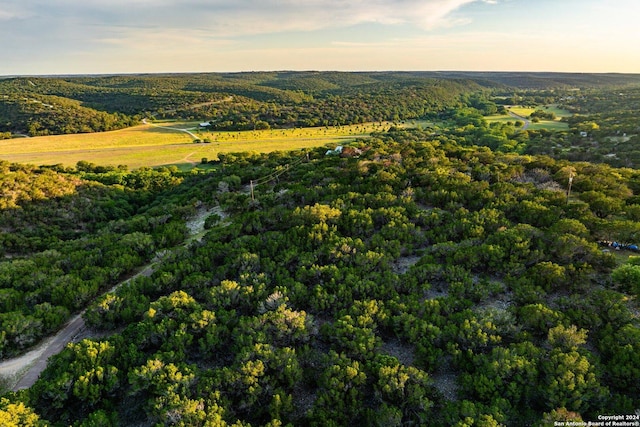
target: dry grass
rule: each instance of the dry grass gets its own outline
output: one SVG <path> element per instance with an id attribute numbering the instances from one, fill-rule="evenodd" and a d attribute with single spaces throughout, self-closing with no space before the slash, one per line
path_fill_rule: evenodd
<path id="1" fill-rule="evenodd" d="M 349 126 L 233 132 L 211 132 L 198 130 L 198 122 L 159 122 L 153 125 L 142 125 L 116 131 L 100 133 L 36 137 L 8 140 L 0 142 L 0 159 L 14 162 L 40 165 L 62 164 L 66 166 L 74 166 L 78 161 L 83 160 L 102 165 L 126 165 L 133 169 L 143 166 L 177 165 L 189 168 L 201 162 L 202 158 L 215 159 L 219 153 L 240 152 L 263 152 L 284 151 L 330 145 L 334 146 L 352 141 L 356 138 L 368 136 L 372 131 L 385 130 L 391 125 L 387 123 L 374 123 Z M 196 144 L 187 133 L 167 128 L 188 129 L 202 139 L 207 139 L 212 142 Z"/>
<path id="2" fill-rule="evenodd" d="M 557 105 L 549 105 L 549 106 L 530 108 L 531 107 L 513 106 L 509 106 L 508 110 L 517 115 L 526 118 L 532 113 L 537 110 L 540 109 L 547 112 L 552 112 L 558 117 L 554 120 L 541 120 L 537 123 L 530 123 L 529 128 L 527 129 L 536 130 L 544 129 L 546 130 L 557 131 L 566 130 L 569 128 L 567 123 L 560 121 L 562 117 L 566 117 L 572 115 L 569 111 L 558 108 Z M 503 115 L 497 115 L 485 117 L 486 121 L 490 123 L 495 122 L 514 122 L 518 120 L 518 118 L 507 114 Z"/>

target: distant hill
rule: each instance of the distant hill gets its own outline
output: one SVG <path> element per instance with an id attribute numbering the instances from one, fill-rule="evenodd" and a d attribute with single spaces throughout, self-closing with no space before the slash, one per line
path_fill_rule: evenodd
<path id="1" fill-rule="evenodd" d="M 52 77 L 21 77 L 0 80 L 0 131 L 36 135 L 108 130 L 108 126 L 83 122 L 78 124 L 74 117 L 94 116 L 100 112 L 103 121 L 108 122 L 106 114 L 117 115 L 113 121 L 123 124 L 145 117 L 195 119 L 210 118 L 215 129 L 241 130 L 270 127 L 283 128 L 311 126 L 344 125 L 374 121 L 415 119 L 431 112 L 459 106 L 460 95 L 480 90 L 481 86 L 469 79 L 441 79 L 405 73 L 267 72 L 254 73 L 168 74 L 105 76 Z M 43 97 L 56 97 L 56 105 L 64 103 L 69 113 L 67 118 L 59 116 L 51 120 L 32 117 L 36 115 L 51 116 L 52 108 L 33 108 L 44 104 L 55 105 Z"/>
<path id="2" fill-rule="evenodd" d="M 484 72 L 447 71 L 439 72 L 348 72 L 281 71 L 267 72 L 69 76 L 4 78 L 0 80 L 0 131 L 36 135 L 103 131 L 127 126 L 144 117 L 153 118 L 211 119 L 214 129 L 239 130 L 270 127 L 282 128 L 355 124 L 365 122 L 389 120 L 394 121 L 421 118 L 444 109 L 460 106 L 460 96 L 487 89 L 558 89 L 620 87 L 640 84 L 640 74 Z"/>
<path id="3" fill-rule="evenodd" d="M 471 79 L 479 83 L 486 82 L 494 83 L 515 88 L 530 89 L 577 88 L 619 86 L 640 85 L 640 74 L 600 73 L 568 73 L 546 72 L 437 72 L 426 74 L 432 77 Z"/>
<path id="4" fill-rule="evenodd" d="M 55 96 L 46 96 L 28 93 L 21 95 L 16 94 L 0 96 L 0 132 L 24 133 L 33 136 L 56 134 L 83 133 L 113 130 L 130 126 L 135 123 L 135 119 L 120 113 L 109 113 L 82 106 L 80 102 L 72 99 Z"/>

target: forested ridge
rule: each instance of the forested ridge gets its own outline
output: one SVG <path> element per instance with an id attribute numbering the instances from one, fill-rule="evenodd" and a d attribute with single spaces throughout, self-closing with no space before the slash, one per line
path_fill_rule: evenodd
<path id="1" fill-rule="evenodd" d="M 64 134 L 98 132 L 120 129 L 137 123 L 137 120 L 120 113 L 109 113 L 85 107 L 78 101 L 56 96 L 45 96 L 28 93 L 24 95 L 8 95 L 0 96 L 0 131 L 5 138 L 11 137 L 11 133 L 26 134 L 30 136 L 37 136 L 55 134 Z"/>
<path id="2" fill-rule="evenodd" d="M 224 74 L 146 75 L 133 76 L 18 78 L 0 80 L 0 132 L 39 135 L 105 131 L 129 126 L 143 118 L 182 118 L 187 119 L 207 117 L 214 129 L 235 130 L 313 126 L 345 125 L 376 121 L 412 119 L 422 117 L 427 113 L 458 106 L 461 94 L 479 89 L 480 85 L 468 79 L 439 79 L 389 73 L 308 73 L 246 73 Z"/>
<path id="3" fill-rule="evenodd" d="M 0 80 L 0 136 L 9 138 L 13 134 L 26 134 L 31 136 L 106 131 L 130 126 L 145 118 L 207 119 L 216 130 L 237 130 L 344 125 L 378 121 L 398 121 L 422 118 L 450 108 L 461 107 L 460 96 L 483 89 L 538 90 L 571 90 L 583 88 L 620 87 L 637 86 L 640 78 L 636 75 L 622 74 L 403 72 L 343 73 L 339 72 L 254 72 L 250 73 L 219 73 L 156 75 L 29 77 L 4 78 Z"/>

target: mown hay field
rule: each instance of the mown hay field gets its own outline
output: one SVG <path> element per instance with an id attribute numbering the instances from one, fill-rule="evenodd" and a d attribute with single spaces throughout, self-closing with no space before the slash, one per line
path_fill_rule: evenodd
<path id="1" fill-rule="evenodd" d="M 569 130 L 568 123 L 560 121 L 563 117 L 567 117 L 572 114 L 568 111 L 560 108 L 554 104 L 553 104 L 542 107 L 536 107 L 510 106 L 506 109 L 514 114 L 521 117 L 526 118 L 538 109 L 548 112 L 553 112 L 556 116 L 556 120 L 541 120 L 537 123 L 531 122 L 528 129 L 535 130 L 545 129 L 555 131 Z M 489 122 L 514 122 L 518 120 L 522 120 L 509 114 L 484 117 Z"/>
<path id="2" fill-rule="evenodd" d="M 243 152 L 273 152 L 324 146 L 334 147 L 352 141 L 357 138 L 366 137 L 372 132 L 386 130 L 391 125 L 387 123 L 373 123 L 347 126 L 226 132 L 212 132 L 198 129 L 198 122 L 173 122 L 146 124 L 111 132 L 19 138 L 0 141 L 0 159 L 12 162 L 46 165 L 61 164 L 71 167 L 81 160 L 101 165 L 126 165 L 132 169 L 144 166 L 155 167 L 165 165 L 176 165 L 182 168 L 189 168 L 201 163 L 203 158 L 210 160 L 217 159 L 218 153 Z M 205 142 L 195 143 L 194 135 L 200 140 Z M 181 130 L 189 130 L 194 136 Z"/>

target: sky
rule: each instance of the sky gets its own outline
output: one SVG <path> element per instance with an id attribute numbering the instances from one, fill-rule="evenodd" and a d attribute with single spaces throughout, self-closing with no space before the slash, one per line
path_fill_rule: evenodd
<path id="1" fill-rule="evenodd" d="M 184 72 L 223 72 L 291 70 L 381 71 L 395 70 L 414 71 L 531 71 L 640 73 L 640 2 L 636 0 L 1 0 L 0 5 L 0 75 L 102 74 Z"/>

